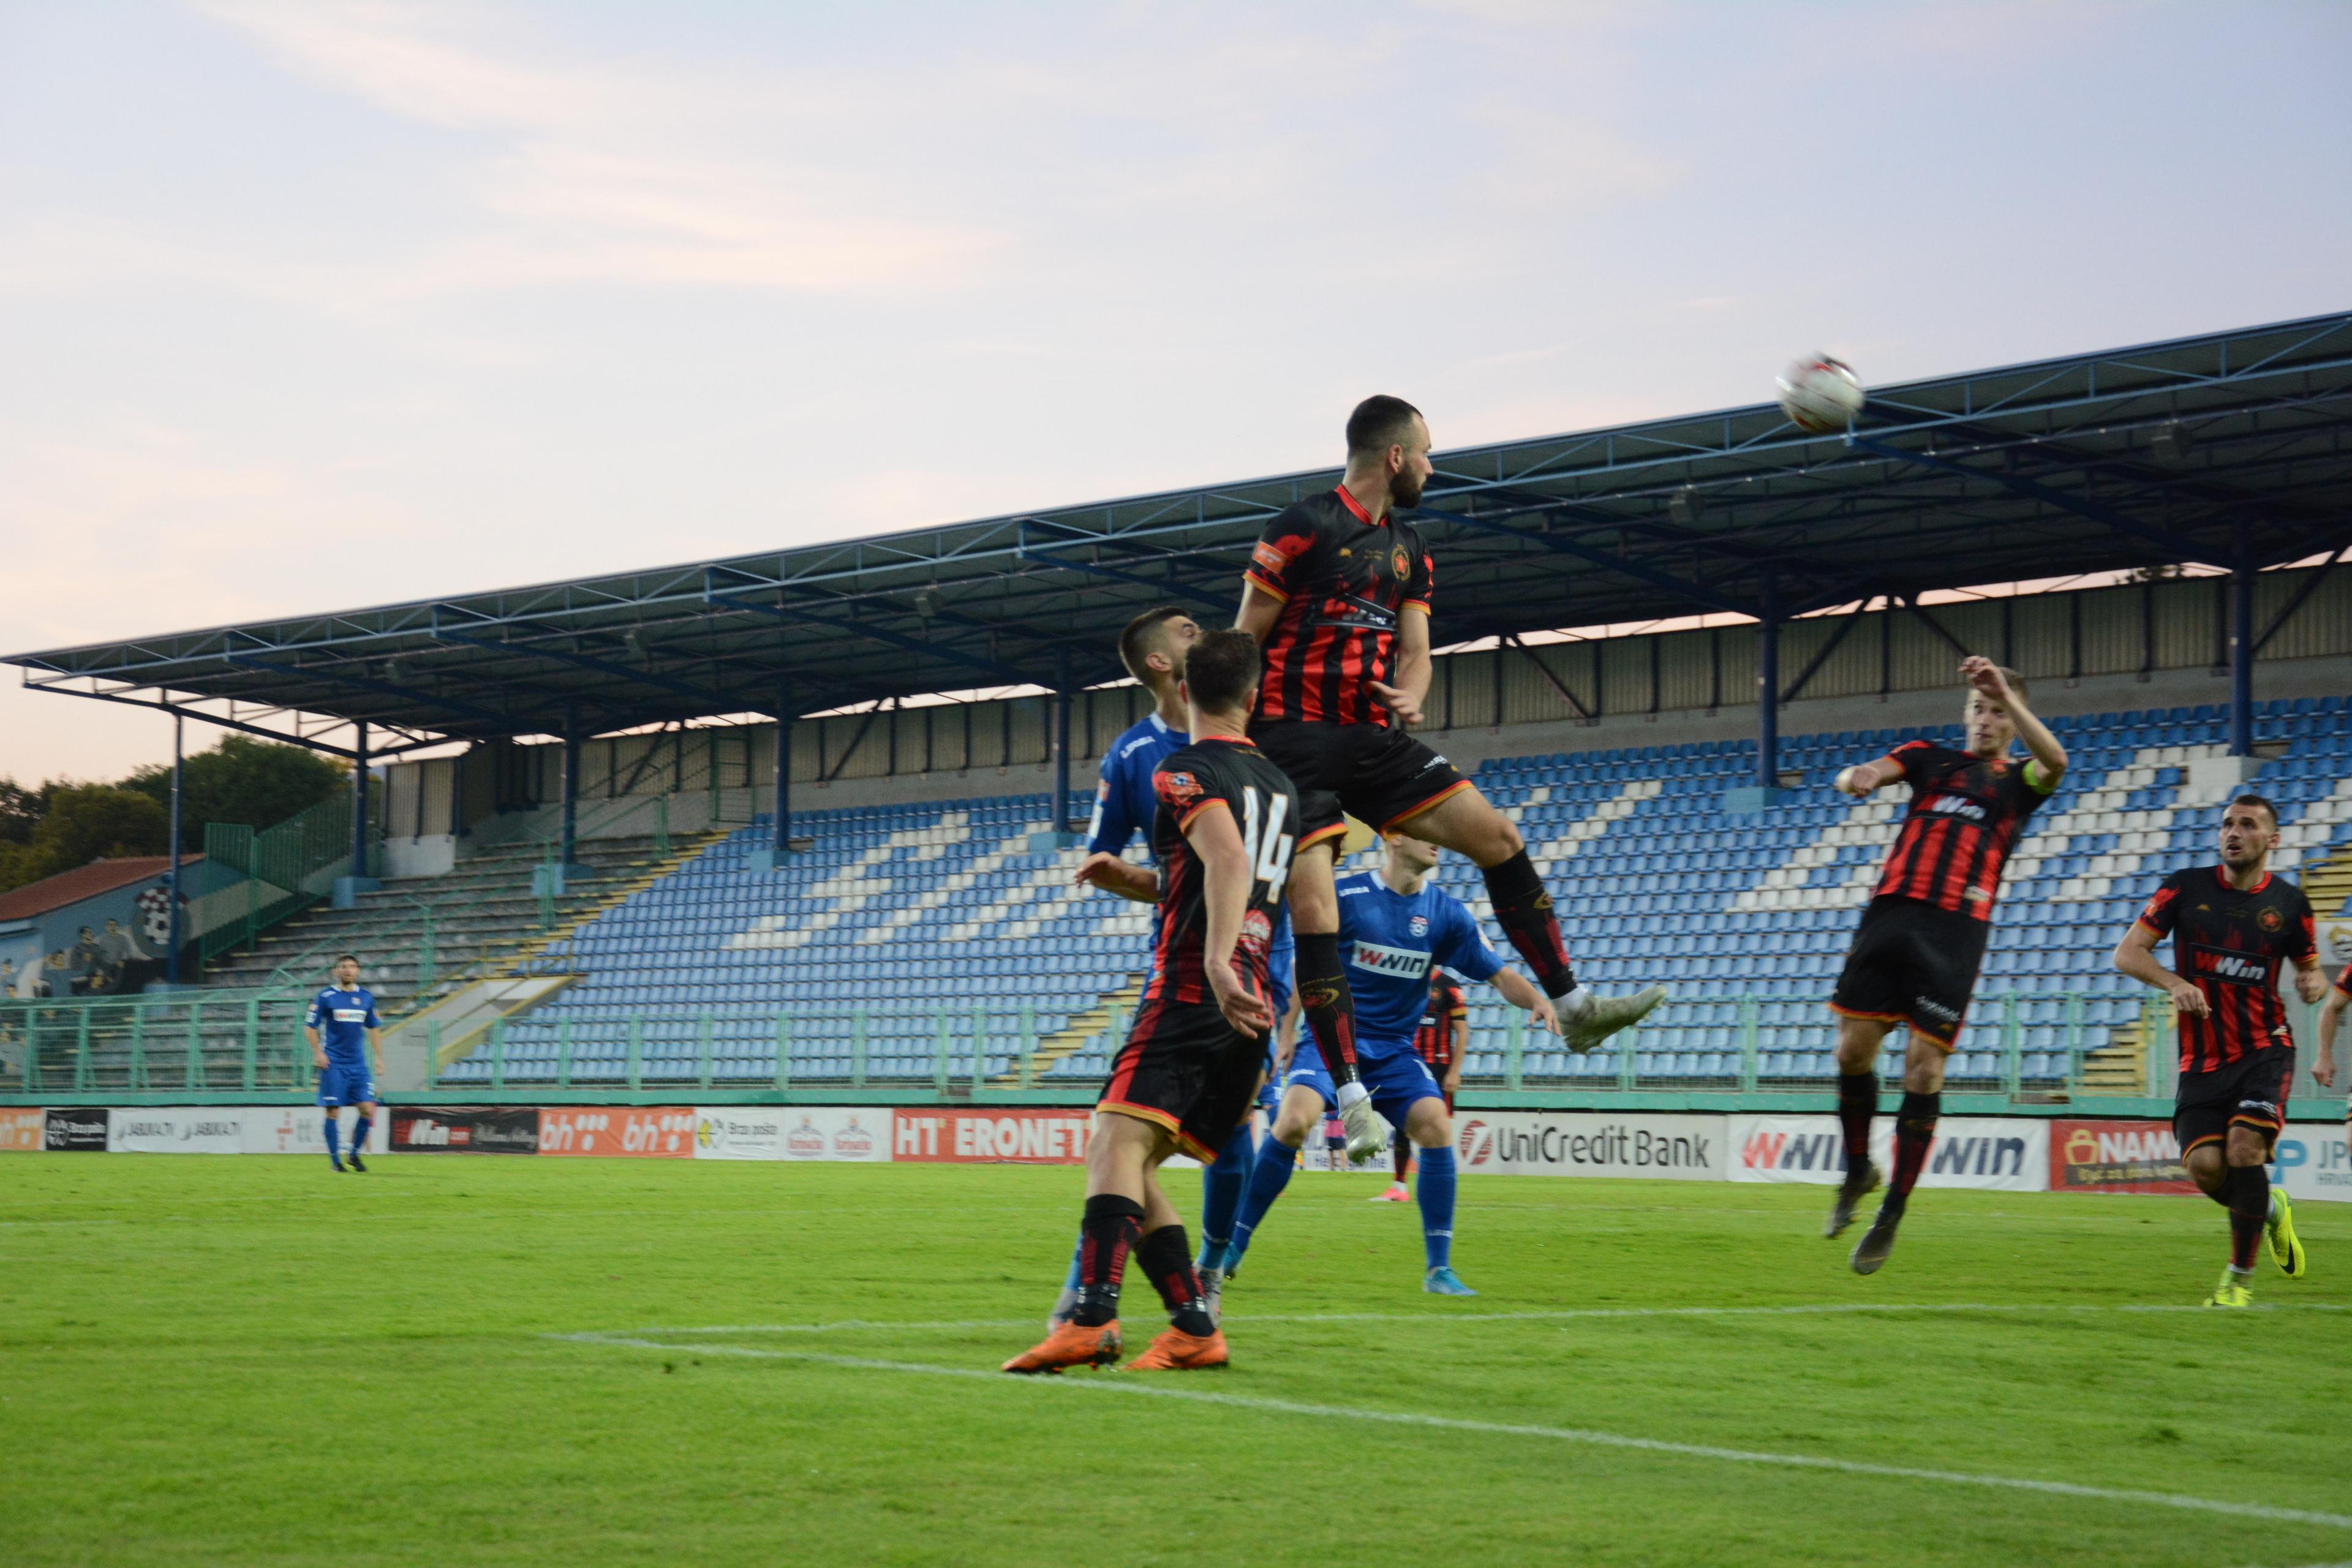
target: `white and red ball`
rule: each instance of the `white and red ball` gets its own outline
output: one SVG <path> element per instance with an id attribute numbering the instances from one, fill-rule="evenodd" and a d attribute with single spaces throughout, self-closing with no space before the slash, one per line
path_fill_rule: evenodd
<path id="1" fill-rule="evenodd" d="M 1826 355 L 1816 355 L 1798 362 L 1777 379 L 1778 401 L 1790 420 L 1802 430 L 1815 434 L 1843 431 L 1864 405 L 1866 394 L 1850 367 L 1843 362 Z"/>

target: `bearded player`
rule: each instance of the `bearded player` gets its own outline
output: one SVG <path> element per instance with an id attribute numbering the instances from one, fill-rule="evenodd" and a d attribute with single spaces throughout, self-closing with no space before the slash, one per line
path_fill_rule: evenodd
<path id="1" fill-rule="evenodd" d="M 1841 771 L 1833 787 L 1859 799 L 1899 780 L 1912 786 L 1908 812 L 1855 933 L 1830 1005 L 1838 1017 L 1839 1109 L 1847 1169 L 1823 1232 L 1833 1238 L 1849 1227 L 1859 1202 L 1881 1182 L 1870 1154 L 1870 1131 L 1878 1100 L 1877 1065 L 1882 1041 L 1897 1024 L 1909 1026 L 1903 1099 L 1896 1119 L 1894 1169 L 1876 1216 L 1850 1258 L 1855 1273 L 1874 1274 L 1885 1261 L 1932 1143 L 1945 1068 L 1964 1019 L 1981 963 L 2002 868 L 2027 819 L 2055 791 L 2068 766 L 2065 750 L 2027 705 L 2024 681 L 2017 673 L 1972 655 L 1959 668 L 1969 690 L 1963 711 L 1966 751 L 1957 751 L 1922 740 L 1904 742 L 1884 758 Z M 2014 741 L 2022 741 L 2029 755 L 2021 766 L 2009 756 Z"/>
<path id="2" fill-rule="evenodd" d="M 2268 858 L 2278 843 L 2275 806 L 2259 795 L 2241 795 L 2225 808 L 2218 834 L 2220 864 L 2179 870 L 2166 879 L 2114 952 L 2116 969 L 2168 995 L 2175 1011 L 2180 1052 L 2174 1128 L 2184 1166 L 2200 1189 L 2230 1212 L 2231 1260 L 2207 1305 L 2223 1308 L 2249 1308 L 2258 1247 L 2267 1235 L 2273 1258 L 2289 1278 L 2303 1278 L 2306 1263 L 2285 1192 L 2271 1186 L 2264 1168 L 2282 1127 L 2294 1074 L 2295 1047 L 2278 984 L 2283 963 L 2295 963 L 2297 990 L 2305 1003 L 2318 1004 L 2327 985 L 2317 957 L 2313 911 L 2301 888 L 2268 871 Z M 2174 965 L 2168 970 L 2154 956 L 2157 944 L 2168 936 L 2172 940 Z"/>
<path id="3" fill-rule="evenodd" d="M 1185 655 L 1181 677 L 1192 743 L 1168 756 L 1156 771 L 1153 843 L 1162 873 L 1113 859 L 1097 876 L 1160 889 L 1152 973 L 1097 1104 L 1087 1152 L 1079 1298 L 1068 1320 L 1003 1369 L 1026 1374 L 1115 1361 L 1120 1351 L 1118 1306 L 1125 1264 L 1130 1250 L 1159 1290 L 1171 1322 L 1129 1370 L 1185 1370 L 1225 1365 L 1230 1354 L 1205 1298 L 1181 1223 L 1157 1179 L 1158 1166 L 1179 1151 L 1208 1163 L 1249 1110 L 1276 1017 L 1266 991 L 1269 952 L 1292 858 L 1298 799 L 1288 780 L 1244 736 L 1262 658 L 1255 640 L 1234 631 L 1204 633 Z"/>
<path id="4" fill-rule="evenodd" d="M 1515 826 L 1444 758 L 1406 731 L 1420 721 L 1433 671 L 1428 634 L 1434 566 L 1417 530 L 1393 514 L 1417 507 L 1431 472 L 1429 431 L 1418 409 L 1396 397 L 1368 397 L 1349 417 L 1345 477 L 1336 489 L 1288 505 L 1266 528 L 1254 550 L 1235 624 L 1263 643 L 1267 663 L 1250 735 L 1297 785 L 1304 808 L 1290 904 L 1296 929 L 1297 989 L 1321 1058 L 1332 1076 L 1352 1162 L 1368 1160 L 1385 1142 L 1358 1068 L 1353 994 L 1341 958 L 1334 866 L 1345 815 L 1462 853 L 1481 868 L 1496 920 L 1557 1007 L 1568 1047 L 1581 1053 L 1646 1015 L 1664 994 L 1656 985 L 1631 997 L 1599 998 L 1576 982 L 1549 897 Z"/>
<path id="5" fill-rule="evenodd" d="M 1152 777 L 1161 761 L 1191 742 L 1178 675 L 1186 650 L 1198 639 L 1202 629 L 1180 606 L 1165 604 L 1139 614 L 1123 629 L 1118 645 L 1121 662 L 1154 700 L 1154 710 L 1116 740 L 1100 759 L 1097 796 L 1088 830 L 1087 853 L 1074 879 L 1150 904 L 1160 897 L 1156 878 L 1147 893 L 1120 873 L 1104 873 L 1103 861 L 1119 862 L 1135 835 L 1143 834 L 1149 854 L 1156 802 Z M 1255 1144 L 1248 1118 L 1236 1127 L 1202 1173 L 1202 1255 L 1195 1264 L 1203 1267 L 1228 1239 L 1251 1165 Z M 1286 907 L 1277 921 L 1269 963 L 1269 994 L 1278 1017 L 1291 1010 L 1292 938 Z M 1047 1321 L 1049 1329 L 1067 1320 L 1078 1299 L 1083 1237 L 1075 1245 L 1064 1285 Z"/>
<path id="6" fill-rule="evenodd" d="M 1433 967 L 1428 1004 L 1412 1040 L 1413 1049 L 1438 1081 L 1448 1115 L 1453 1114 L 1468 1040 L 1468 1002 L 1460 985 L 1444 969 Z M 1412 1144 L 1410 1139 L 1400 1135 L 1393 1140 L 1393 1177 L 1388 1188 L 1370 1201 L 1401 1203 L 1412 1200 L 1407 1179 L 1413 1164 Z"/>
<path id="7" fill-rule="evenodd" d="M 1337 887 L 1343 944 L 1360 1006 L 1360 1067 L 1374 1108 L 1419 1150 L 1422 1172 L 1417 1193 L 1424 1235 L 1424 1291 L 1454 1297 L 1477 1294 L 1457 1276 L 1451 1263 L 1457 1175 L 1448 1099 L 1413 1042 L 1430 1002 L 1432 971 L 1441 963 L 1476 981 L 1491 981 L 1506 1000 L 1530 1012 L 1540 1027 L 1558 1032 L 1553 1004 L 1525 979 L 1502 964 L 1468 909 L 1429 879 L 1440 856 L 1436 846 L 1402 832 L 1391 832 L 1382 868 L 1341 879 Z M 1281 1079 L 1284 1093 L 1270 1134 L 1260 1145 L 1231 1242 L 1213 1264 L 1222 1282 L 1231 1281 L 1256 1230 L 1290 1180 L 1300 1148 L 1337 1099 L 1334 1083 L 1314 1043 L 1302 1037 Z"/>

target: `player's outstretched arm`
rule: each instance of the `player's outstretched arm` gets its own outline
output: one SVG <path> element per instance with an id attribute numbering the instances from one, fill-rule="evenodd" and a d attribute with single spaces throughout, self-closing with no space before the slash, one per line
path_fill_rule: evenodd
<path id="1" fill-rule="evenodd" d="M 1263 646 L 1275 625 L 1282 608 L 1280 601 L 1254 584 L 1245 582 L 1234 625 L 1236 628 L 1246 631 Z"/>
<path id="2" fill-rule="evenodd" d="M 1492 983 L 1507 1002 L 1531 1014 L 1539 1027 L 1558 1037 L 1562 1031 L 1551 1000 L 1515 970 L 1506 968 L 1496 971 Z"/>
<path id="3" fill-rule="evenodd" d="M 2352 1005 L 2352 994 L 2338 987 L 2331 987 L 2318 1016 L 2316 1057 L 2313 1068 L 2313 1078 L 2324 1088 L 2333 1088 L 2336 1079 L 2334 1047 L 2341 1018 L 2347 1006 Z"/>
<path id="4" fill-rule="evenodd" d="M 1221 800 L 1195 812 L 1182 832 L 1202 866 L 1205 925 L 1202 963 L 1220 1011 L 1237 1030 L 1261 1035 L 1270 1030 L 1275 1021 L 1266 1002 L 1246 989 L 1233 963 L 1254 876 L 1249 856 L 1231 811 Z"/>
<path id="5" fill-rule="evenodd" d="M 2204 1017 L 2210 1016 L 2210 1007 L 2202 991 L 2159 962 L 2153 952 L 2160 935 L 2146 922 L 2135 922 L 2115 949 L 2113 960 L 2116 970 L 2168 995 L 2179 1016 Z"/>
<path id="6" fill-rule="evenodd" d="M 1841 771 L 1832 783 L 1834 790 L 1859 798 L 1865 798 L 1881 787 L 1905 777 L 1905 768 L 1898 759 L 1890 756 L 1848 767 Z"/>
<path id="7" fill-rule="evenodd" d="M 1396 645 L 1395 686 L 1375 681 L 1368 682 L 1370 691 L 1402 724 L 1412 725 L 1422 721 L 1426 696 L 1433 677 L 1426 611 L 1410 604 L 1400 613 Z"/>
<path id="8" fill-rule="evenodd" d="M 1072 878 L 1075 882 L 1094 887 L 1118 897 L 1141 903 L 1157 903 L 1160 894 L 1160 880 L 1156 869 L 1127 861 L 1116 853 L 1105 851 L 1091 854 L 1081 863 Z"/>

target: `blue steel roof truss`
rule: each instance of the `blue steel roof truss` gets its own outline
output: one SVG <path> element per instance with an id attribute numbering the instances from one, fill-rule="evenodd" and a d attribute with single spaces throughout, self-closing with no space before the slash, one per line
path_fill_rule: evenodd
<path id="1" fill-rule="evenodd" d="M 1876 389 L 1852 431 L 1809 436 L 1769 405 L 1440 453 L 1418 521 L 1438 554 L 1437 641 L 1717 611 L 1789 614 L 1973 583 L 2234 558 L 2242 532 L 2257 564 L 2352 543 L 2352 312 Z M 632 573 L 16 656 L 30 687 L 168 709 L 257 732 L 314 735 L 320 718 L 388 727 L 395 747 L 520 733 L 591 733 L 773 709 L 786 689 L 796 706 L 828 708 L 982 685 L 1088 685 L 1118 678 L 1117 629 L 1140 607 L 1173 601 L 1212 615 L 1234 602 L 1251 543 L 1282 506 L 1337 481 L 1330 468 Z"/>

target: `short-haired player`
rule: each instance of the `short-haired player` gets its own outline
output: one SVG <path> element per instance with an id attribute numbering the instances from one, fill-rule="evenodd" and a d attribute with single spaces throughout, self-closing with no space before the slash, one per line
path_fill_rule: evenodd
<path id="1" fill-rule="evenodd" d="M 1551 1000 L 1502 963 L 1468 909 L 1429 879 L 1441 851 L 1431 842 L 1391 829 L 1381 869 L 1347 876 L 1337 883 L 1341 942 L 1357 999 L 1359 1066 L 1374 1110 L 1418 1148 L 1422 1170 L 1417 1194 L 1424 1232 L 1424 1289 L 1436 1295 L 1474 1295 L 1451 1267 L 1456 1183 L 1453 1128 L 1446 1094 L 1412 1043 L 1428 1006 L 1432 969 L 1440 963 L 1477 981 L 1491 981 L 1507 1001 L 1530 1012 L 1540 1026 L 1556 1033 L 1559 1027 Z M 1314 1042 L 1302 1037 L 1280 1080 L 1285 1089 L 1270 1135 L 1260 1146 L 1231 1242 L 1214 1266 L 1229 1282 L 1264 1218 L 1290 1179 L 1301 1146 L 1337 1102 L 1336 1087 Z"/>
<path id="2" fill-rule="evenodd" d="M 1205 632 L 1184 656 L 1181 678 L 1192 743 L 1164 759 L 1156 772 L 1153 840 L 1160 872 L 1108 860 L 1099 875 L 1131 884 L 1150 881 L 1160 892 L 1152 973 L 1099 1098 L 1087 1152 L 1080 1300 L 1038 1345 L 1003 1363 L 1005 1372 L 1046 1373 L 1116 1360 L 1120 1349 L 1118 1306 L 1126 1259 L 1132 1251 L 1168 1307 L 1170 1324 L 1129 1370 L 1181 1370 L 1225 1365 L 1228 1346 L 1210 1310 L 1181 1220 L 1158 1181 L 1158 1167 L 1178 1151 L 1208 1163 L 1249 1111 L 1276 1016 L 1266 988 L 1270 948 L 1293 853 L 1298 796 L 1288 780 L 1245 736 L 1262 660 L 1255 641 L 1234 631 Z"/>
<path id="3" fill-rule="evenodd" d="M 1446 760 L 1412 734 L 1433 677 L 1429 626 L 1434 565 L 1418 530 L 1397 514 L 1416 509 L 1432 473 L 1430 431 L 1419 410 L 1399 398 L 1378 395 L 1357 405 L 1346 425 L 1347 467 L 1338 487 L 1289 504 L 1264 530 L 1246 569 L 1236 624 L 1265 644 L 1267 666 L 1250 734 L 1298 787 L 1305 810 L 1290 903 L 1297 931 L 1297 984 L 1308 1025 L 1334 1079 L 1352 1162 L 1369 1160 L 1385 1140 L 1358 1073 L 1356 1014 L 1349 973 L 1340 961 L 1335 858 L 1347 815 L 1385 832 L 1400 829 L 1464 855 L 1479 867 L 1497 923 L 1558 1008 L 1569 1048 L 1581 1052 L 1646 1015 L 1664 994 L 1656 985 L 1631 996 L 1600 998 L 1576 982 L 1551 900 L 1515 825 Z"/>
<path id="4" fill-rule="evenodd" d="M 2266 1236 L 2274 1259 L 2289 1278 L 2303 1277 L 2306 1263 L 2285 1192 L 2272 1187 L 2264 1169 L 2282 1128 L 2294 1081 L 2295 1054 L 2291 1025 L 2278 988 L 2283 964 L 2293 963 L 2302 1000 L 2315 1005 L 2328 987 L 2317 956 L 2314 914 L 2301 888 L 2267 869 L 2278 841 L 2276 807 L 2263 796 L 2247 793 L 2225 805 L 2217 835 L 2219 864 L 2187 868 L 2166 878 L 2113 952 L 2116 970 L 2167 994 L 2174 1007 L 2179 1050 L 2174 1129 L 2183 1164 L 2198 1187 L 2230 1212 L 2231 1257 L 2208 1306 L 2247 1308 L 2259 1247 Z M 2157 960 L 2155 947 L 2168 936 L 2174 945 L 2172 968 Z"/>
<path id="5" fill-rule="evenodd" d="M 1413 1038 L 1413 1048 L 1438 1081 L 1449 1117 L 1453 1114 L 1468 1042 L 1468 1005 L 1461 985 L 1444 969 L 1433 967 L 1428 1004 Z M 1370 1201 L 1397 1203 L 1411 1202 L 1412 1193 L 1406 1183 L 1413 1163 L 1413 1144 L 1401 1134 L 1393 1140 L 1393 1176 L 1390 1185 Z"/>
<path id="6" fill-rule="evenodd" d="M 1156 803 L 1152 776 L 1164 759 L 1190 743 L 1187 712 L 1178 680 L 1184 656 L 1202 633 L 1197 622 L 1179 605 L 1162 604 L 1139 614 L 1124 627 L 1118 646 L 1121 662 L 1154 700 L 1153 710 L 1119 735 L 1100 759 L 1097 799 L 1088 830 L 1087 853 L 1073 879 L 1150 904 L 1159 899 L 1156 877 L 1148 889 L 1124 871 L 1106 871 L 1103 861 L 1123 862 L 1126 848 L 1139 833 L 1149 852 Z M 1202 1171 L 1202 1267 L 1227 1241 L 1250 1168 L 1255 1142 L 1251 1121 L 1245 1117 Z M 1269 961 L 1269 990 L 1276 1015 L 1292 1016 L 1292 941 L 1286 905 L 1278 918 Z M 1069 1268 L 1049 1320 L 1049 1328 L 1067 1320 L 1078 1299 L 1083 1237 L 1074 1245 Z"/>
<path id="7" fill-rule="evenodd" d="M 1875 889 L 1861 918 L 1829 1006 L 1838 1016 L 1839 1109 L 1847 1168 L 1823 1231 L 1833 1238 L 1849 1227 L 1858 1204 L 1881 1180 L 1870 1155 L 1870 1131 L 1878 1102 L 1878 1058 L 1885 1036 L 1899 1025 L 1909 1030 L 1892 1173 L 1874 1220 L 1850 1256 L 1854 1272 L 1874 1274 L 1885 1261 L 1933 1142 L 1946 1064 L 1962 1026 L 1984 953 L 2002 868 L 2029 816 L 2055 791 L 2069 764 L 2065 750 L 2027 704 L 2025 683 L 2016 672 L 1973 655 L 1962 661 L 1964 750 L 1914 739 L 1886 755 L 1841 771 L 1833 787 L 1858 799 L 1900 781 L 1912 788 L 1907 811 Z M 2021 765 L 2011 756 L 2011 743 L 2021 741 L 2029 755 Z"/>
<path id="8" fill-rule="evenodd" d="M 364 1173 L 363 1152 L 378 1110 L 375 1077 L 383 1071 L 380 1021 L 372 992 L 359 985 L 360 963 L 354 954 L 341 955 L 331 969 L 332 984 L 315 994 L 306 1013 L 305 1028 L 320 1076 L 316 1100 L 322 1112 L 322 1133 L 333 1169 Z M 340 1151 L 341 1111 L 346 1105 L 358 1107 L 347 1160 Z"/>

